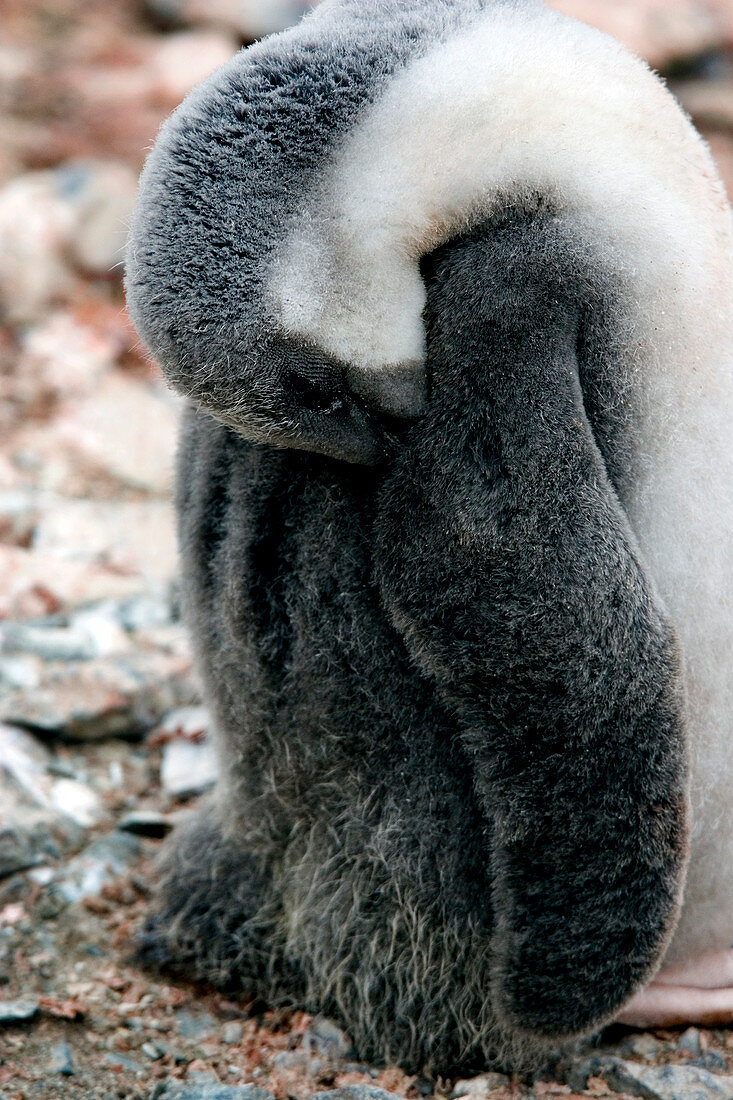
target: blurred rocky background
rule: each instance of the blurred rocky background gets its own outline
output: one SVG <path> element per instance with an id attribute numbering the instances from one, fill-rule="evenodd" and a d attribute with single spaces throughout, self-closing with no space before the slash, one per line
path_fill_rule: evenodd
<path id="1" fill-rule="evenodd" d="M 180 620 L 170 491 L 178 405 L 140 348 L 125 311 L 121 283 L 122 254 L 139 171 L 160 123 L 191 87 L 246 43 L 295 21 L 307 5 L 296 0 L 0 0 L 0 759 L 0 1099 L 156 1097 L 160 1100 L 302 1100 L 324 1090 L 344 1089 L 335 1100 L 385 1100 L 383 1089 L 409 1098 L 473 1096 L 477 1100 L 564 1096 L 639 1096 L 664 1100 L 733 1096 L 733 1032 L 706 1030 L 606 1035 L 604 1042 L 533 1086 L 492 1073 L 466 1082 L 434 1081 L 355 1063 L 348 1038 L 330 1023 L 297 1013 L 277 1012 L 208 991 L 154 980 L 130 962 L 131 934 L 147 901 L 151 860 L 161 839 L 215 780 L 216 766 Z M 733 0 L 555 0 L 555 6 L 617 36 L 662 72 L 709 142 L 729 190 L 733 187 Z"/>

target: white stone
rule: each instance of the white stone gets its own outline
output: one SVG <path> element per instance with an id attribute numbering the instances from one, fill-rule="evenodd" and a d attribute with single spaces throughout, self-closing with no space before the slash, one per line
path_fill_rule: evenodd
<path id="1" fill-rule="evenodd" d="M 73 234 L 75 220 L 73 212 L 60 198 L 53 187 L 51 173 L 42 172 L 25 175 L 12 180 L 0 192 L 0 239 L 3 243 L 0 252 L 0 315 L 12 324 L 29 323 L 43 316 L 50 303 L 70 293 L 76 282 L 63 256 Z"/>
<path id="2" fill-rule="evenodd" d="M 121 262 L 136 191 L 136 174 L 125 165 L 115 162 L 83 160 L 67 162 L 55 169 L 25 174 L 7 183 L 0 191 L 0 238 L 4 244 L 0 252 L 0 312 L 11 324 L 24 324 L 43 319 L 51 304 L 69 297 L 77 284 L 79 270 L 105 275 Z"/>
<path id="3" fill-rule="evenodd" d="M 130 597 L 146 591 L 149 587 L 142 577 L 133 573 L 125 573 L 94 562 L 68 560 L 52 552 L 0 545 L 0 618 L 31 618 L 101 599 Z"/>
<path id="4" fill-rule="evenodd" d="M 168 582 L 178 567 L 173 506 L 168 500 L 123 501 L 58 500 L 40 515 L 33 539 L 33 549 L 52 554 L 69 561 L 97 563 L 125 575 L 138 574 L 152 583 Z M 86 618 L 87 629 L 101 629 L 98 623 Z M 74 622 L 79 625 L 80 618 L 75 615 Z"/>
<path id="5" fill-rule="evenodd" d="M 177 105 L 192 87 L 228 61 L 239 50 L 240 43 L 233 35 L 214 30 L 194 30 L 168 35 L 164 38 L 151 59 L 150 65 L 156 89 L 163 100 Z"/>
<path id="6" fill-rule="evenodd" d="M 110 612 L 105 613 L 102 609 L 95 609 L 78 612 L 72 617 L 71 625 L 88 639 L 95 656 L 111 656 L 129 651 L 132 644 L 128 634 Z"/>
<path id="7" fill-rule="evenodd" d="M 58 778 L 51 786 L 51 799 L 55 808 L 73 818 L 77 823 L 86 828 L 93 826 L 102 818 L 102 806 L 99 798 L 93 790 L 85 784 L 73 779 L 65 778 Z"/>
<path id="8" fill-rule="evenodd" d="M 619 39 L 633 52 L 649 61 L 655 67 L 663 67 L 671 61 L 700 54 L 721 45 L 726 36 L 725 4 L 719 2 L 710 4 L 695 0 L 675 0 L 674 4 L 666 0 L 614 0 L 613 4 L 605 0 L 550 0 L 550 6 L 561 12 L 586 22 Z"/>
<path id="9" fill-rule="evenodd" d="M 511 1083 L 508 1077 L 500 1073 L 491 1072 L 469 1079 L 457 1080 L 450 1094 L 451 1100 L 456 1100 L 460 1097 L 466 1097 L 470 1100 L 489 1100 L 498 1090 L 507 1088 Z"/>
<path id="10" fill-rule="evenodd" d="M 113 366 L 119 351 L 118 343 L 114 338 L 78 321 L 68 311 L 56 310 L 40 323 L 26 330 L 21 339 L 21 350 L 15 373 L 13 396 L 27 405 L 68 399 L 89 393 L 106 370 Z"/>
<path id="11" fill-rule="evenodd" d="M 218 761 L 213 744 L 209 741 L 196 742 L 177 738 L 164 744 L 161 768 L 161 783 L 167 793 L 176 796 L 192 795 L 200 793 L 212 786 L 218 778 Z"/>
<path id="12" fill-rule="evenodd" d="M 118 371 L 108 373 L 89 397 L 65 411 L 57 420 L 55 436 L 59 443 L 79 461 L 98 469 L 126 486 L 164 495 L 170 493 L 177 428 L 177 402 L 171 394 L 144 384 Z"/>

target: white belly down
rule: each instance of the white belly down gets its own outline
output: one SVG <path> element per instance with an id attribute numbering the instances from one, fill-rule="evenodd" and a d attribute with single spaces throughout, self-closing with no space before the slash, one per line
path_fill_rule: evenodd
<path id="1" fill-rule="evenodd" d="M 733 356 L 717 351 L 707 369 L 691 370 L 687 377 L 667 378 L 657 394 L 657 412 L 650 414 L 644 431 L 646 472 L 627 508 L 651 574 L 677 632 L 681 646 L 687 704 L 687 737 L 689 749 L 691 816 L 690 859 L 680 918 L 665 959 L 665 966 L 711 949 L 733 946 Z M 727 295 L 722 294 L 721 308 L 728 308 Z"/>

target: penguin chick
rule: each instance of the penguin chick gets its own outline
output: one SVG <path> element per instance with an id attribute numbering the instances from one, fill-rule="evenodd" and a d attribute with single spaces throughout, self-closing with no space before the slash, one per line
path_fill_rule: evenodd
<path id="1" fill-rule="evenodd" d="M 127 297 L 139 333 L 188 404 L 179 453 L 177 508 L 188 621 L 220 752 L 223 779 L 208 808 L 169 842 L 143 947 L 148 958 L 199 977 L 334 1016 L 350 1031 L 360 1057 L 443 1073 L 539 1065 L 551 1052 L 617 1017 L 660 968 L 733 943 L 733 758 L 726 748 L 733 709 L 733 492 L 730 213 L 706 146 L 649 68 L 600 33 L 527 0 L 328 0 L 296 27 L 246 49 L 191 93 L 164 127 L 143 172 L 127 260 Z"/>

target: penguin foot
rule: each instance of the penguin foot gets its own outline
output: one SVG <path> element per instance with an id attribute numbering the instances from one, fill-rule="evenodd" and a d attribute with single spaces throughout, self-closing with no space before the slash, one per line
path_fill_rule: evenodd
<path id="1" fill-rule="evenodd" d="M 733 1024 L 733 948 L 707 952 L 689 960 L 662 969 L 651 983 L 632 998 L 617 1019 L 618 1023 L 638 1028 L 683 1026 L 693 1024 L 704 1026 Z"/>

